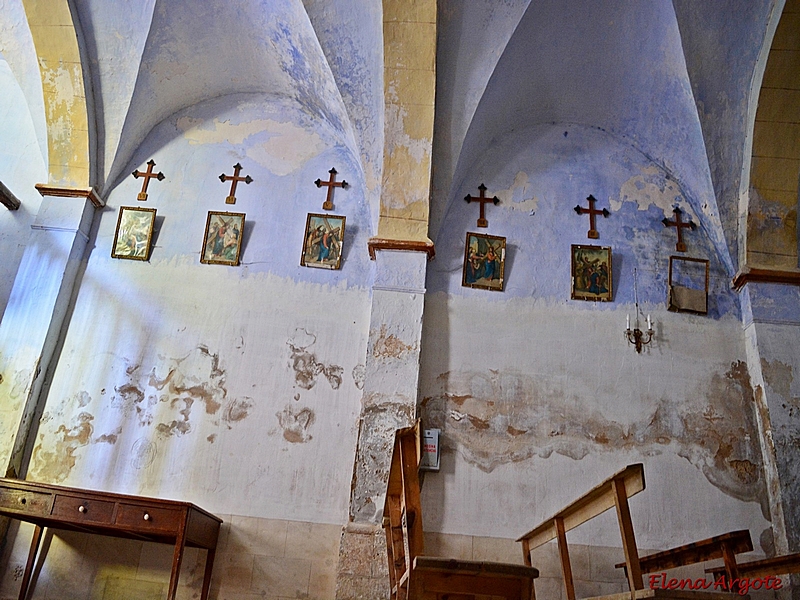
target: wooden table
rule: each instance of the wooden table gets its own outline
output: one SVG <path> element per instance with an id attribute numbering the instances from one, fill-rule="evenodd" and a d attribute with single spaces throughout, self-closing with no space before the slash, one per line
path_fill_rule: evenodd
<path id="1" fill-rule="evenodd" d="M 171 544 L 175 546 L 167 599 L 175 600 L 181 563 L 185 546 L 204 548 L 207 553 L 201 600 L 207 600 L 221 519 L 188 502 L 159 499 L 64 487 L 5 478 L 0 478 L 0 515 L 34 524 L 35 528 L 18 600 L 25 600 L 28 590 L 39 545 L 44 527 Z"/>

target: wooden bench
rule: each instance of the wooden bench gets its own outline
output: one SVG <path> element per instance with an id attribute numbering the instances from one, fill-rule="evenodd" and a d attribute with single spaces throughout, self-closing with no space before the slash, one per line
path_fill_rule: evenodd
<path id="1" fill-rule="evenodd" d="M 424 556 L 424 546 L 418 470 L 421 457 L 419 427 L 419 422 L 414 426 L 396 432 L 384 511 L 383 526 L 385 530 L 392 600 L 473 600 L 477 594 L 501 597 L 508 600 L 533 600 L 533 579 L 538 576 L 538 570 L 530 566 L 440 558 Z"/>
<path id="2" fill-rule="evenodd" d="M 560 561 L 567 600 L 575 600 L 575 591 L 566 536 L 567 532 L 612 508 L 616 509 L 617 519 L 620 530 L 625 561 L 616 567 L 624 567 L 630 592 L 608 596 L 607 599 L 620 598 L 732 598 L 733 594 L 679 589 L 644 588 L 643 574 L 717 558 L 723 558 L 728 573 L 736 573 L 735 554 L 752 550 L 749 532 L 745 530 L 730 533 L 640 558 L 635 539 L 628 502 L 629 498 L 645 489 L 643 464 L 633 464 L 616 473 L 529 532 L 517 539 L 522 544 L 524 564 L 531 565 L 531 550 L 553 539 L 557 540 Z"/>
<path id="3" fill-rule="evenodd" d="M 628 498 L 645 489 L 645 483 L 643 465 L 639 463 L 627 467 L 613 475 L 581 497 L 518 539 L 522 544 L 523 558 L 526 565 L 531 565 L 531 550 L 555 539 L 557 540 L 559 555 L 567 600 L 575 600 L 574 584 L 566 536 L 567 532 L 612 508 L 616 507 L 627 571 L 627 577 L 631 590 L 640 590 L 644 588 L 642 576 L 628 502 Z"/>
<path id="4" fill-rule="evenodd" d="M 641 573 L 650 573 L 722 558 L 725 565 L 719 568 L 720 572 L 725 574 L 729 582 L 740 576 L 735 557 L 738 554 L 753 551 L 753 546 L 749 530 L 738 530 L 646 556 L 639 559 Z M 616 568 L 626 568 L 626 563 L 617 563 Z"/>
<path id="5" fill-rule="evenodd" d="M 739 564 L 737 565 L 738 577 L 743 578 L 761 578 L 773 575 L 782 575 L 796 573 L 800 573 L 800 553 L 796 553 Z M 704 570 L 708 573 L 712 574 L 715 579 L 724 574 L 729 577 L 724 566 Z"/>

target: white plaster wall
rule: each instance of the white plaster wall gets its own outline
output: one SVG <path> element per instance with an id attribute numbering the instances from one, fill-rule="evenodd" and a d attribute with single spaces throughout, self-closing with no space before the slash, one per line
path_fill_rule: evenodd
<path id="1" fill-rule="evenodd" d="M 369 323 L 371 265 L 366 250 L 370 219 L 356 160 L 335 132 L 299 111 L 289 102 L 268 96 L 236 95 L 188 108 L 155 127 L 126 170 L 141 169 L 151 156 L 166 179 L 150 182 L 146 204 L 135 201 L 142 182 L 129 176 L 108 195 L 108 207 L 97 220 L 88 258 L 36 438 L 28 478 L 55 483 L 190 500 L 215 513 L 339 524 L 346 520 Z M 348 217 L 342 270 L 311 269 L 299 266 L 307 212 L 319 212 L 326 193 L 312 183 L 334 165 L 352 186 L 335 194 L 335 213 Z M 240 267 L 199 264 L 207 210 L 247 213 Z M 157 233 L 149 262 L 113 259 L 110 255 L 120 205 L 157 208 Z M 238 185 L 236 206 L 225 205 L 231 183 L 221 184 L 218 173 L 231 173 L 234 162 L 241 162 L 254 183 Z"/>
<path id="2" fill-rule="evenodd" d="M 741 368 L 744 357 L 741 326 L 733 316 L 716 321 L 703 317 L 669 313 L 662 306 L 644 305 L 655 321 L 656 339 L 640 356 L 623 338 L 625 314 L 633 309 L 626 303 L 607 311 L 590 304 L 514 299 L 501 304 L 477 298 L 450 297 L 440 293 L 427 298 L 420 396 L 424 426 L 442 426 L 445 451 L 441 472 L 426 474 L 423 492 L 426 531 L 516 538 L 627 464 L 644 462 L 647 489 L 631 501 L 638 545 L 657 549 L 737 529 L 749 528 L 755 541 L 769 524 L 760 511 L 761 483 L 739 479 L 727 463 L 736 459 L 760 464 L 756 433 L 742 417 L 750 408 L 742 405 Z M 608 517 L 570 535 L 577 543 L 620 545 L 619 534 L 613 519 Z"/>
<path id="3" fill-rule="evenodd" d="M 13 212 L 0 205 L 0 245 L 2 252 L 0 263 L 0 320 L 5 310 L 17 270 L 30 234 L 30 226 L 39 209 L 41 197 L 33 185 L 47 181 L 47 168 L 41 153 L 32 118 L 23 93 L 8 63 L 0 53 L 0 88 L 3 92 L 0 96 L 0 180 L 21 202 L 20 208 Z"/>

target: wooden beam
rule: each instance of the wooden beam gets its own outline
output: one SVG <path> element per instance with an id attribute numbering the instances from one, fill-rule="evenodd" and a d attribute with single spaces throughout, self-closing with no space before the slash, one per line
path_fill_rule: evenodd
<path id="1" fill-rule="evenodd" d="M 644 588 L 643 580 L 628 502 L 628 497 L 623 478 L 613 479 L 613 487 L 616 509 L 621 535 L 627 570 L 627 576 L 631 592 L 633 593 Z"/>
<path id="2" fill-rule="evenodd" d="M 747 283 L 774 283 L 792 285 L 800 285 L 800 271 L 793 271 L 773 269 L 762 269 L 745 267 L 736 274 L 732 281 L 733 290 L 738 291 L 744 287 Z"/>
<path id="3" fill-rule="evenodd" d="M 19 199 L 0 181 L 0 202 L 10 210 L 16 210 L 20 208 L 21 203 Z"/>
<path id="4" fill-rule="evenodd" d="M 574 584 L 566 536 L 563 519 L 557 516 L 554 520 L 557 538 L 560 562 L 563 576 L 567 600 L 575 600 L 575 595 Z"/>

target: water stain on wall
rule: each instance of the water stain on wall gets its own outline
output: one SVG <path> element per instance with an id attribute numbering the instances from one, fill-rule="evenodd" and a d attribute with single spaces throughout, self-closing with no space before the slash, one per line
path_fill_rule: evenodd
<path id="1" fill-rule="evenodd" d="M 134 413 L 138 416 L 140 426 L 148 426 L 156 422 L 156 431 L 163 436 L 182 436 L 194 430 L 190 419 L 193 406 L 197 403 L 202 404 L 206 415 L 217 415 L 224 405 L 223 418 L 228 424 L 240 421 L 247 417 L 252 400 L 246 397 L 229 399 L 226 384 L 226 371 L 221 367 L 219 355 L 210 351 L 208 347 L 201 344 L 183 357 L 165 359 L 145 374 L 138 364 L 125 369 L 126 381 L 115 387 L 115 393 L 111 400 L 111 405 L 121 410 L 127 415 Z M 174 418 L 164 414 L 163 406 L 173 414 Z"/>
<path id="2" fill-rule="evenodd" d="M 229 429 L 231 429 L 231 423 L 235 423 L 243 420 L 249 416 L 249 410 L 253 407 L 253 402 L 252 398 L 246 397 L 233 399 L 227 403 L 223 412 L 223 421 L 227 424 Z"/>
<path id="3" fill-rule="evenodd" d="M 351 374 L 355 385 L 358 390 L 363 390 L 365 382 L 366 372 L 366 366 L 363 364 L 357 364 L 353 369 Z"/>
<path id="4" fill-rule="evenodd" d="M 292 443 L 305 443 L 312 439 L 309 430 L 315 419 L 315 414 L 310 408 L 306 407 L 296 410 L 291 404 L 287 404 L 283 411 L 276 413 L 280 426 L 283 431 L 283 437 L 288 441 Z"/>
<path id="5" fill-rule="evenodd" d="M 762 372 L 766 383 L 780 396 L 783 402 L 783 407 L 787 409 L 791 418 L 800 410 L 800 397 L 791 395 L 791 386 L 794 380 L 792 365 L 783 362 L 778 360 L 769 361 L 763 358 L 761 360 Z"/>
<path id="6" fill-rule="evenodd" d="M 191 414 L 191 410 L 194 400 L 190 397 L 181 397 L 173 399 L 170 403 L 171 408 L 176 408 L 183 402 L 183 408 L 178 410 L 180 418 L 172 420 L 168 423 L 161 422 L 156 425 L 156 431 L 161 435 L 165 437 L 174 436 L 181 436 L 189 433 L 192 429 L 189 419 Z"/>
<path id="7" fill-rule="evenodd" d="M 406 353 L 411 352 L 416 349 L 416 345 L 410 345 L 406 344 L 393 334 L 387 334 L 387 328 L 386 324 L 382 324 L 378 335 L 372 347 L 372 354 L 374 358 L 393 359 L 399 359 Z"/>
<path id="8" fill-rule="evenodd" d="M 295 373 L 295 383 L 302 388 L 308 390 L 314 387 L 320 374 L 324 375 L 333 389 L 339 389 L 342 382 L 343 367 L 333 364 L 327 365 L 318 361 L 316 355 L 311 353 L 309 349 L 316 341 L 316 336 L 299 327 L 291 338 L 287 340 L 291 355 L 291 367 Z"/>
<path id="9" fill-rule="evenodd" d="M 438 377 L 439 392 L 423 399 L 421 409 L 425 426 L 443 429 L 443 447 L 457 451 L 468 461 L 487 472 L 502 464 L 536 458 L 546 459 L 555 453 L 579 460 L 591 453 L 633 449 L 647 455 L 669 451 L 685 458 L 700 469 L 711 483 L 730 495 L 745 501 L 765 501 L 761 456 L 755 419 L 753 395 L 745 362 L 733 362 L 727 372 L 714 374 L 698 390 L 695 400 L 670 398 L 669 394 L 641 399 L 654 407 L 648 417 L 633 422 L 619 422 L 606 418 L 601 411 L 564 390 L 559 380 L 513 372 L 447 372 Z"/>
<path id="10" fill-rule="evenodd" d="M 33 480 L 58 483 L 63 482 L 75 466 L 77 459 L 75 453 L 77 449 L 90 443 L 93 431 L 93 415 L 82 411 L 76 417 L 71 424 L 61 424 L 49 439 L 47 449 L 43 444 L 45 437 L 44 433 L 39 433 L 39 442 L 34 449 L 32 459 L 33 467 L 31 473 Z"/>

